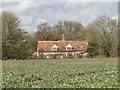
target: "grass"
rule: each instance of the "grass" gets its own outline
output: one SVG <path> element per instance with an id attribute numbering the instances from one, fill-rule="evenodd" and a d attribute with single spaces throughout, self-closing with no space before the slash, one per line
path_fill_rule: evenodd
<path id="1" fill-rule="evenodd" d="M 17 61 L 15 60 L 11 60 L 3 61 L 2 66 L 3 64 L 2 86 L 2 88 L 117 88 L 118 86 L 118 62 L 117 58 L 83 58 L 85 59 L 77 58 L 76 59 L 72 58 L 70 59 L 58 59 L 40 60 L 21 60 Z"/>

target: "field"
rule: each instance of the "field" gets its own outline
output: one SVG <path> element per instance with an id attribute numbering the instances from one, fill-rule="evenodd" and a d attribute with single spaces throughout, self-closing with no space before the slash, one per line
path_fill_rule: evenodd
<path id="1" fill-rule="evenodd" d="M 116 58 L 90 58 L 86 58 L 82 59 L 78 58 L 74 59 L 72 58 L 70 59 L 58 59 L 40 60 L 21 60 L 15 61 L 17 60 L 11 60 L 3 61 L 2 66 L 3 71 L 2 80 L 2 88 L 117 88 L 118 86 L 118 59 Z"/>

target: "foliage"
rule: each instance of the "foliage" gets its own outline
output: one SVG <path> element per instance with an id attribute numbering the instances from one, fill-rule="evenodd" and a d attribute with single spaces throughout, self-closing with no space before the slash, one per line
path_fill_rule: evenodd
<path id="1" fill-rule="evenodd" d="M 37 31 L 35 33 L 37 40 L 40 40 L 38 41 L 43 40 L 47 40 L 45 41 L 50 40 L 51 40 L 52 36 L 52 33 L 50 25 L 49 27 L 47 23 L 42 23 L 44 24 L 39 24 L 37 28 Z"/>
<path id="2" fill-rule="evenodd" d="M 37 41 L 55 41 L 62 40 L 62 34 L 64 31 L 65 35 L 65 40 L 68 41 L 70 40 L 75 41 L 80 41 L 88 39 L 88 52 L 91 57 L 97 56 L 106 57 L 117 57 L 119 48 L 118 47 L 118 31 L 117 24 L 118 24 L 116 20 L 111 19 L 111 17 L 107 16 L 103 16 L 99 17 L 86 25 L 86 26 L 79 22 L 71 21 L 61 21 L 56 24 L 52 26 L 48 25 L 48 23 L 44 23 L 40 24 L 37 26 L 37 30 L 35 33 L 29 34 L 21 27 L 21 22 L 17 16 L 11 12 L 7 12 L 3 11 L 2 14 L 2 16 L 0 18 L 2 22 L 2 25 L 0 24 L 2 28 L 2 40 L 0 46 L 2 46 L 2 48 L 0 48 L 1 51 L 2 49 L 2 59 L 22 59 L 31 58 L 31 56 L 36 50 L 37 52 Z M 0 29 L 1 31 L 1 27 Z M 1 52 L 0 54 L 1 56 Z"/>
<path id="3" fill-rule="evenodd" d="M 100 55 L 98 56 L 103 56 L 108 57 L 117 56 L 118 43 L 117 39 L 118 41 L 118 33 L 117 24 L 116 20 L 110 19 L 112 18 L 105 16 L 101 16 L 103 17 L 98 18 L 88 25 L 85 31 L 86 33 L 86 38 L 88 38 L 88 41 L 93 44 L 97 43 L 95 44 L 98 44 L 93 48 L 97 49 L 93 52 L 95 53 L 95 51 Z"/>
<path id="4" fill-rule="evenodd" d="M 38 60 L 23 60 L 15 61 L 13 60 L 3 61 L 3 68 L 2 83 L 2 87 L 5 88 L 118 88 L 118 62 L 117 58 L 88 58 L 82 59 L 78 58 L 80 59 L 64 59 Z"/>
<path id="5" fill-rule="evenodd" d="M 60 40 L 63 38 L 61 36 L 64 31 L 65 35 L 65 40 L 73 40 L 78 41 L 76 40 L 81 40 L 85 39 L 83 36 L 83 32 L 85 27 L 80 23 L 79 22 L 69 21 L 66 21 L 62 22 L 57 23 L 59 24 L 54 25 L 53 29 L 54 33 L 53 31 L 54 35 L 53 38 L 54 36 L 53 40 Z"/>
<path id="6" fill-rule="evenodd" d="M 87 51 L 89 55 L 91 57 L 97 56 L 99 54 L 95 51 L 98 51 L 94 48 L 97 47 L 97 44 L 91 43 L 90 42 L 87 48 L 87 49 L 86 53 Z"/>
<path id="7" fill-rule="evenodd" d="M 34 45 L 34 41 L 32 41 L 32 36 L 28 35 L 28 33 L 23 30 L 21 26 L 21 20 L 20 22 L 19 17 L 15 16 L 13 13 L 9 12 L 7 12 L 3 11 L 2 14 L 1 18 L 2 16 L 2 57 L 3 61 L 5 59 L 24 59 L 28 57 L 30 54 L 31 56 L 34 50 L 35 49 L 31 47 L 33 42 Z M 32 53 L 29 52 L 30 49 L 32 49 Z"/>
<path id="8" fill-rule="evenodd" d="M 14 59 L 19 59 L 23 57 L 24 53 L 24 48 L 25 46 L 24 39 L 25 41 L 24 36 L 26 33 L 20 26 L 21 22 L 20 24 L 19 18 L 12 13 L 10 12 L 4 12 L 6 11 L 2 12 L 2 48 L 3 46 L 2 53 L 3 59 L 11 59 L 9 58 Z"/>

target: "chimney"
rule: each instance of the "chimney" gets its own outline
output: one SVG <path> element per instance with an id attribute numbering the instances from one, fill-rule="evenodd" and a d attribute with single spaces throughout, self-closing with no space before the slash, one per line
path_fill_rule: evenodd
<path id="1" fill-rule="evenodd" d="M 88 39 L 86 39 L 86 42 L 88 42 Z"/>
<path id="2" fill-rule="evenodd" d="M 64 33 L 63 31 L 62 37 L 62 41 L 65 41 L 65 38 Z"/>

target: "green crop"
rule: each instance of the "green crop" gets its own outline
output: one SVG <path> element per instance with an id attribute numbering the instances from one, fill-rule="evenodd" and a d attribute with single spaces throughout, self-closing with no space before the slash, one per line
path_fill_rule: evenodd
<path id="1" fill-rule="evenodd" d="M 83 58 L 73 58 L 69 59 L 53 59 L 45 60 L 47 59 L 42 60 L 38 59 L 40 60 L 9 60 L 3 61 L 3 68 L 2 79 L 2 88 L 118 88 L 118 62 L 117 58 Z"/>

